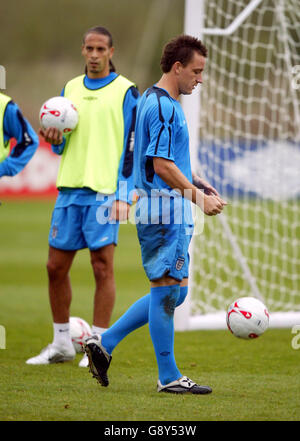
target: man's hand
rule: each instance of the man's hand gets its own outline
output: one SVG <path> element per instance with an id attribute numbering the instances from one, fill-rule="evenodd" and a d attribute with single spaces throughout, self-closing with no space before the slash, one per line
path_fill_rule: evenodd
<path id="1" fill-rule="evenodd" d="M 220 196 L 212 195 L 205 195 L 204 193 L 204 198 L 200 200 L 200 203 L 197 203 L 206 215 L 211 216 L 216 215 L 221 213 L 223 209 L 227 204 L 227 202 L 223 200 Z"/>
<path id="2" fill-rule="evenodd" d="M 45 141 L 49 143 L 54 145 L 58 145 L 62 143 L 63 139 L 63 133 L 59 129 L 52 127 L 50 127 L 46 129 L 39 129 L 39 135 L 43 137 L 44 137 Z"/>
<path id="3" fill-rule="evenodd" d="M 130 204 L 127 203 L 123 201 L 118 200 L 113 202 L 110 218 L 111 220 L 115 220 L 120 222 L 125 221 L 129 218 Z"/>
<path id="4" fill-rule="evenodd" d="M 202 210 L 206 215 L 211 216 L 216 215 L 221 213 L 225 205 L 227 205 L 227 202 L 223 200 L 217 190 L 204 179 L 194 174 L 193 175 L 193 184 L 199 189 L 204 191 L 204 198 L 196 198 L 200 201 L 196 203 Z"/>

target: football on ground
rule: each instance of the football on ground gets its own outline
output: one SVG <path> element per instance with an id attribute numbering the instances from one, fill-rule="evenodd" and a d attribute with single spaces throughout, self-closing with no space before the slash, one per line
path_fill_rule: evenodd
<path id="1" fill-rule="evenodd" d="M 265 332 L 269 325 L 269 313 L 267 307 L 259 299 L 252 297 L 242 297 L 233 302 L 228 308 L 227 313 L 227 327 L 234 336 L 245 339 L 253 339 L 258 337 Z"/>
<path id="2" fill-rule="evenodd" d="M 73 345 L 77 353 L 84 352 L 84 343 L 86 338 L 90 337 L 92 333 L 90 325 L 83 319 L 78 317 L 70 317 L 69 324 L 70 322 L 70 333 L 72 340 Z"/>
<path id="3" fill-rule="evenodd" d="M 46 129 L 50 127 L 54 127 L 62 131 L 66 135 L 71 133 L 76 127 L 78 123 L 79 118 L 77 109 L 71 101 L 65 97 L 59 96 L 48 99 L 42 106 L 40 110 L 39 117 L 40 124 L 43 129 Z"/>

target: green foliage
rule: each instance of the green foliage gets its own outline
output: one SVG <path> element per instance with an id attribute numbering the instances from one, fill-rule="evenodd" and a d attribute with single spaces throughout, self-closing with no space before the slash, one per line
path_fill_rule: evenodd
<path id="1" fill-rule="evenodd" d="M 176 360 L 181 371 L 196 381 L 213 386 L 213 393 L 209 396 L 175 396 L 156 393 L 157 368 L 147 325 L 132 333 L 115 349 L 109 374 L 111 383 L 108 388 L 101 387 L 84 368 L 78 368 L 79 354 L 74 362 L 47 366 L 29 366 L 24 363 L 26 359 L 36 354 L 52 340 L 52 325 L 47 291 L 46 264 L 48 247 L 47 242 L 48 231 L 53 202 L 5 201 L 0 209 L 0 324 L 5 326 L 7 336 L 6 349 L 0 351 L 0 421 L 160 421 L 299 420 L 300 411 L 299 396 L 299 351 L 292 349 L 291 343 L 293 335 L 290 330 L 269 330 L 257 340 L 245 341 L 237 339 L 227 331 L 199 331 L 176 333 L 175 344 Z M 132 302 L 147 292 L 149 285 L 142 268 L 138 243 L 134 225 L 121 225 L 119 245 L 116 250 L 116 268 L 117 298 L 113 316 L 113 322 L 125 311 Z M 79 315 L 91 323 L 94 284 L 89 261 L 88 251 L 81 251 L 76 256 L 71 275 L 73 287 L 72 315 Z"/>

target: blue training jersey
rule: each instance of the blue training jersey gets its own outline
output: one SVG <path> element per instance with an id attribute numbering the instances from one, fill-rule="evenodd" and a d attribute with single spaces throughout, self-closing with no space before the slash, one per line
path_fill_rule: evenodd
<path id="1" fill-rule="evenodd" d="M 132 191 L 134 187 L 133 176 L 133 143 L 136 114 L 136 107 L 140 96 L 137 88 L 133 86 L 127 91 L 124 100 L 123 108 L 124 128 L 124 143 L 123 152 L 120 160 L 118 176 L 118 182 L 127 182 L 126 191 L 122 187 L 118 188 L 115 197 L 118 200 L 122 200 L 131 203 Z M 91 189 L 65 189 L 60 191 L 56 203 L 56 207 L 64 207 L 72 204 L 85 205 L 97 204 L 96 197 L 96 193 Z M 86 76 L 84 78 L 84 85 L 89 89 L 94 90 L 105 86 L 115 79 L 119 75 L 112 71 L 107 77 L 96 79 L 92 79 Z M 52 149 L 54 153 L 61 155 L 64 149 L 66 140 L 64 139 L 61 145 L 52 145 Z M 64 97 L 64 88 L 60 94 Z"/>
<path id="2" fill-rule="evenodd" d="M 149 197 L 157 190 L 162 192 L 166 190 L 169 194 L 170 188 L 154 171 L 153 164 L 153 157 L 160 157 L 174 162 L 183 174 L 192 182 L 192 174 L 190 161 L 189 142 L 188 130 L 185 117 L 181 106 L 179 102 L 171 97 L 166 90 L 153 86 L 145 91 L 138 104 L 135 133 L 134 156 L 134 181 L 136 190 L 139 195 L 145 195 L 145 191 Z"/>
<path id="3" fill-rule="evenodd" d="M 5 142 L 9 141 L 11 138 L 15 138 L 17 142 L 16 146 L 11 151 L 8 157 L 0 163 L 0 178 L 3 176 L 13 176 L 19 173 L 26 165 L 35 153 L 39 143 L 38 137 L 28 121 L 23 117 L 22 113 L 17 104 L 12 101 L 10 101 L 5 109 L 3 125 L 4 139 Z"/>

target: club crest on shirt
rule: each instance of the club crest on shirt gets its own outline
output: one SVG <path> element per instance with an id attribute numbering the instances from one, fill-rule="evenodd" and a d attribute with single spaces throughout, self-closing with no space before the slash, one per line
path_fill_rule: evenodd
<path id="1" fill-rule="evenodd" d="M 176 270 L 180 271 L 182 268 L 184 264 L 185 260 L 183 257 L 178 257 L 177 262 L 176 260 L 176 264 L 175 266 Z"/>

